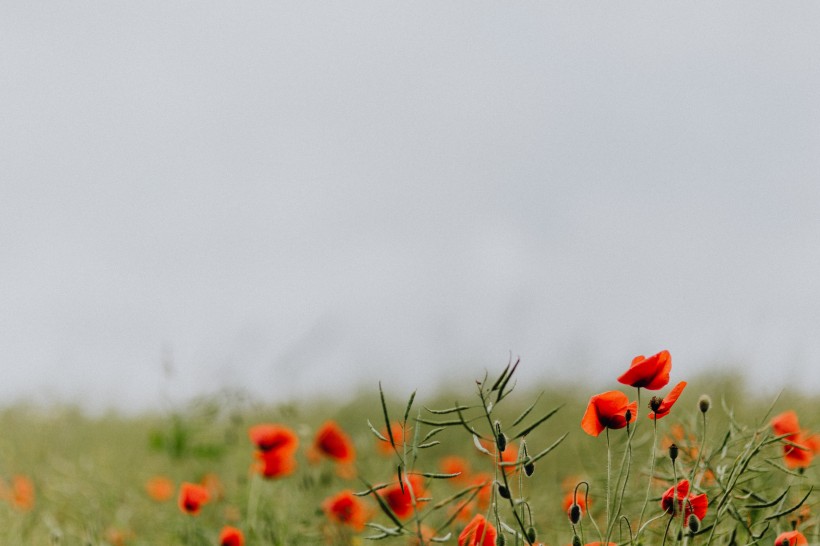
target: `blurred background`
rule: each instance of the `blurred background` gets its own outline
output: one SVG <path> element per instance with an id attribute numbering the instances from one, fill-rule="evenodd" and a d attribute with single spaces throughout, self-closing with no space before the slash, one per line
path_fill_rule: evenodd
<path id="1" fill-rule="evenodd" d="M 520 356 L 519 382 L 585 381 L 592 389 L 611 389 L 634 355 L 671 350 L 674 380 L 734 369 L 755 389 L 820 388 L 820 5 L 810 2 L 772 3 L 384 2 L 39 2 L 11 0 L 0 7 L 0 391 L 3 403 L 73 401 L 90 408 L 143 409 L 223 388 L 243 389 L 272 402 L 318 396 L 352 396 L 358 388 L 428 391 L 477 378 Z"/>

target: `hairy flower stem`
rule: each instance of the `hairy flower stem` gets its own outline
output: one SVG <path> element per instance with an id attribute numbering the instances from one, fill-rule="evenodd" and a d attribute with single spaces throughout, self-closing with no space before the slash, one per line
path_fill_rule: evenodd
<path id="1" fill-rule="evenodd" d="M 644 502 L 640 514 L 638 522 L 638 529 L 640 529 L 646 509 L 647 508 L 650 494 L 652 481 L 654 477 L 654 472 L 656 456 L 655 452 L 657 440 L 657 419 L 653 419 L 653 440 L 650 455 L 650 469 Z"/>
<path id="2" fill-rule="evenodd" d="M 606 524 L 607 536 L 608 538 L 611 521 L 611 507 L 610 503 L 611 493 L 611 449 L 609 431 L 609 427 L 606 430 L 607 454 L 607 477 L 606 500 Z M 602 538 L 602 543 L 607 541 Z"/>
<path id="3" fill-rule="evenodd" d="M 614 526 L 620 515 L 631 468 L 632 452 L 632 440 L 637 428 L 637 414 L 626 423 L 627 433 L 627 445 L 622 460 L 617 480 L 615 486 L 615 498 L 613 498 L 613 506 L 614 514 L 608 520 L 605 543 L 609 542 Z M 637 406 L 640 407 L 640 387 L 637 390 Z M 623 477 L 623 485 L 620 492 L 620 496 L 617 495 L 621 482 L 622 475 Z M 635 423 L 631 428 L 630 423 Z M 626 470 L 624 477 L 624 469 Z"/>
<path id="4" fill-rule="evenodd" d="M 692 483 L 696 483 L 696 486 L 699 486 L 703 478 L 703 474 L 697 476 L 697 482 L 695 482 L 695 478 L 701 462 L 705 448 L 706 442 L 706 413 L 702 411 L 702 436 L 700 449 L 698 451 L 698 456 L 692 469 L 691 480 Z"/>

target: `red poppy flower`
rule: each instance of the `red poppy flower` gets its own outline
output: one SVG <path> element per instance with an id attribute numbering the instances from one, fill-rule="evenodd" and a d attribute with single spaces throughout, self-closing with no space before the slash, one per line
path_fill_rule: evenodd
<path id="1" fill-rule="evenodd" d="M 404 518 L 413 513 L 413 497 L 419 503 L 418 499 L 428 496 L 424 489 L 422 477 L 417 475 L 409 475 L 407 480 L 401 485 L 397 483 L 386 488 L 381 491 L 382 497 L 397 517 Z"/>
<path id="2" fill-rule="evenodd" d="M 35 490 L 33 482 L 27 477 L 22 475 L 15 475 L 12 480 L 10 489 L 3 480 L 0 480 L 0 497 L 7 501 L 16 509 L 24 512 L 29 511 L 34 507 L 35 501 Z"/>
<path id="3" fill-rule="evenodd" d="M 700 521 L 705 517 L 708 506 L 708 500 L 705 494 L 693 495 L 689 494 L 690 485 L 688 480 L 685 479 L 680 481 L 677 485 L 669 488 L 663 495 L 661 501 L 661 507 L 668 513 L 680 514 L 684 512 L 684 517 L 688 518 L 693 512 Z"/>
<path id="4" fill-rule="evenodd" d="M 368 517 L 367 511 L 362 501 L 348 490 L 346 490 L 324 500 L 321 507 L 329 519 L 349 526 L 358 531 L 363 529 Z"/>
<path id="5" fill-rule="evenodd" d="M 650 400 L 649 406 L 652 411 L 649 413 L 648 418 L 656 420 L 668 415 L 672 407 L 677 400 L 687 384 L 685 381 L 680 381 L 664 398 L 654 397 Z"/>
<path id="6" fill-rule="evenodd" d="M 618 429 L 623 428 L 627 425 L 626 414 L 629 410 L 631 414 L 630 418 L 633 423 L 637 416 L 637 402 L 630 403 L 626 395 L 618 391 L 609 391 L 591 397 L 581 424 L 584 431 L 593 436 L 598 436 L 605 428 Z"/>
<path id="7" fill-rule="evenodd" d="M 669 381 L 669 376 L 671 369 L 671 356 L 669 352 L 665 350 L 647 358 L 642 355 L 636 356 L 632 361 L 630 368 L 618 378 L 618 381 L 623 384 L 639 388 L 645 388 L 649 390 L 657 390 L 667 385 Z"/>
<path id="8" fill-rule="evenodd" d="M 484 516 L 480 514 L 474 517 L 467 525 L 460 534 L 458 538 L 458 546 L 495 546 L 497 536 L 497 532 L 494 526 L 486 520 Z"/>
<path id="9" fill-rule="evenodd" d="M 463 457 L 457 456 L 446 456 L 440 460 L 439 467 L 442 472 L 448 474 L 460 474 L 451 480 L 462 482 L 469 480 L 469 464 Z"/>
<path id="10" fill-rule="evenodd" d="M 219 546 L 244 546 L 244 536 L 241 530 L 235 527 L 229 526 L 222 527 L 219 537 Z"/>
<path id="11" fill-rule="evenodd" d="M 263 452 L 272 451 L 279 451 L 283 450 L 292 453 L 296 451 L 299 442 L 298 437 L 291 429 L 280 425 L 272 424 L 258 424 L 249 428 L 249 436 L 251 440 L 257 447 L 257 449 Z"/>
<path id="12" fill-rule="evenodd" d="M 333 459 L 339 462 L 346 463 L 352 462 L 355 458 L 355 448 L 349 438 L 336 422 L 332 421 L 328 421 L 319 428 L 314 441 L 314 447 L 316 451 Z"/>
<path id="13" fill-rule="evenodd" d="M 202 505 L 208 502 L 210 496 L 207 488 L 201 485 L 187 482 L 183 482 L 180 487 L 180 492 L 178 500 L 178 505 L 183 512 L 192 515 L 196 515 L 200 512 Z"/>
<path id="14" fill-rule="evenodd" d="M 775 539 L 774 546 L 807 546 L 808 542 L 804 535 L 798 531 L 795 530 L 782 533 Z"/>
<path id="15" fill-rule="evenodd" d="M 770 423 L 776 436 L 784 436 L 784 440 L 788 442 L 783 444 L 784 464 L 789 468 L 805 468 L 809 466 L 815 453 L 820 452 L 820 438 L 800 429 L 797 414 L 793 411 L 789 410 L 774 417 Z"/>
<path id="16" fill-rule="evenodd" d="M 145 484 L 146 491 L 152 499 L 158 502 L 165 502 L 173 497 L 175 487 L 173 483 L 169 478 L 162 476 L 155 476 L 147 481 Z"/>
<path id="17" fill-rule="evenodd" d="M 256 458 L 258 462 L 253 468 L 257 472 L 265 478 L 272 479 L 287 476 L 293 473 L 296 468 L 296 461 L 294 457 L 290 452 L 275 451 L 256 451 Z"/>
<path id="18" fill-rule="evenodd" d="M 401 452 L 405 441 L 409 432 L 404 430 L 399 422 L 392 422 L 390 428 L 397 449 Z M 377 437 L 377 449 L 381 455 L 392 456 L 394 453 L 394 449 L 390 442 L 387 428 L 386 426 L 381 429 L 380 433 L 386 440 L 385 442 Z"/>
<path id="19" fill-rule="evenodd" d="M 472 486 L 480 486 L 476 495 L 479 510 L 485 510 L 489 506 L 492 495 L 492 486 L 494 479 L 492 475 L 488 473 L 482 472 L 483 473 L 474 474 L 469 481 Z"/>

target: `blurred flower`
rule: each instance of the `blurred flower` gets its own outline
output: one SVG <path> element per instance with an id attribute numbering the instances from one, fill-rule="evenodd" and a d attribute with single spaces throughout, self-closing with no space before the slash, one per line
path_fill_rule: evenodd
<path id="1" fill-rule="evenodd" d="M 26 512 L 31 510 L 34 506 L 35 502 L 35 490 L 33 482 L 27 477 L 22 475 L 15 475 L 12 479 L 10 489 L 4 482 L 0 482 L 0 493 L 3 499 L 7 501 L 11 506 L 20 511 Z"/>
<path id="2" fill-rule="evenodd" d="M 200 481 L 200 484 L 208 490 L 210 499 L 215 500 L 221 500 L 224 496 L 224 487 L 221 480 L 217 474 L 212 472 L 209 472 L 204 475 Z"/>
<path id="3" fill-rule="evenodd" d="M 439 460 L 439 467 L 442 473 L 449 474 L 460 474 L 456 477 L 451 479 L 451 481 L 458 482 L 464 482 L 469 480 L 469 463 L 463 457 L 457 456 L 446 456 Z"/>
<path id="4" fill-rule="evenodd" d="M 422 477 L 417 475 L 409 475 L 403 484 L 396 483 L 384 489 L 380 493 L 385 501 L 398 518 L 404 518 L 410 515 L 413 511 L 413 497 L 419 503 L 418 499 L 427 496 L 427 492 L 424 490 Z"/>
<path id="5" fill-rule="evenodd" d="M 130 530 L 125 530 L 113 527 L 110 527 L 104 532 L 105 540 L 113 546 L 125 546 L 127 542 L 134 538 L 134 533 Z"/>
<path id="6" fill-rule="evenodd" d="M 661 506 L 666 513 L 673 513 L 676 515 L 683 513 L 686 520 L 692 512 L 700 521 L 705 517 L 708 506 L 708 500 L 705 494 L 693 495 L 689 495 L 690 484 L 688 480 L 683 479 L 675 486 L 671 487 L 662 495 Z"/>
<path id="7" fill-rule="evenodd" d="M 626 416 L 627 411 L 630 411 L 632 423 L 637 418 L 637 402 L 630 403 L 626 395 L 618 391 L 609 391 L 591 397 L 581 423 L 583 430 L 593 436 L 598 436 L 605 428 L 618 429 L 625 427 L 627 423 Z"/>
<path id="8" fill-rule="evenodd" d="M 377 450 L 383 455 L 388 456 L 392 456 L 394 453 L 393 447 L 390 442 L 388 430 L 386 426 L 381 429 L 380 433 L 387 441 L 382 440 L 377 438 Z M 390 427 L 396 447 L 400 452 L 403 447 L 407 435 L 407 431 L 403 430 L 400 422 L 393 422 Z"/>
<path id="9" fill-rule="evenodd" d="M 277 478 L 291 474 L 296 469 L 296 461 L 294 456 L 299 444 L 298 436 L 289 428 L 275 424 L 258 424 L 249 428 L 249 437 L 257 448 L 255 455 L 258 462 L 253 466 L 253 470 L 266 478 Z"/>
<path id="10" fill-rule="evenodd" d="M 335 421 L 328 421 L 319 428 L 316 434 L 313 447 L 319 454 L 324 455 L 341 463 L 351 463 L 355 458 L 355 449 L 350 439 Z"/>
<path id="11" fill-rule="evenodd" d="M 208 489 L 201 485 L 188 482 L 183 482 L 180 487 L 180 491 L 178 499 L 179 508 L 185 513 L 192 515 L 197 515 L 200 511 L 202 506 L 209 501 L 209 494 Z"/>
<path id="12" fill-rule="evenodd" d="M 642 355 L 636 356 L 632 361 L 630 368 L 617 379 L 620 383 L 634 387 L 641 388 L 645 388 L 649 390 L 657 390 L 667 385 L 669 381 L 669 376 L 671 369 L 671 356 L 669 352 L 665 350 L 647 358 Z"/>
<path id="13" fill-rule="evenodd" d="M 258 450 L 263 452 L 274 451 L 285 451 L 291 453 L 295 452 L 299 444 L 298 436 L 290 429 L 281 425 L 271 424 L 258 424 L 249 428 L 249 436 L 251 440 L 256 446 Z"/>
<path id="14" fill-rule="evenodd" d="M 175 485 L 170 479 L 164 476 L 156 476 L 149 479 L 145 484 L 145 489 L 150 498 L 158 502 L 164 502 L 169 500 L 174 496 Z"/>
<path id="15" fill-rule="evenodd" d="M 480 514 L 474 517 L 463 530 L 458 537 L 458 546 L 495 546 L 496 542 L 497 532 L 494 526 L 486 520 L 484 516 Z"/>
<path id="16" fill-rule="evenodd" d="M 245 541 L 244 536 L 241 530 L 232 526 L 224 526 L 220 532 L 219 539 L 219 546 L 243 546 Z"/>
<path id="17" fill-rule="evenodd" d="M 362 501 L 357 497 L 353 495 L 351 491 L 346 490 L 324 500 L 321 507 L 329 519 L 349 526 L 359 532 L 363 529 L 368 517 L 367 511 Z"/>
<path id="18" fill-rule="evenodd" d="M 258 463 L 253 466 L 253 470 L 265 478 L 272 479 L 287 476 L 293 473 L 296 467 L 296 461 L 291 453 L 275 450 L 269 451 L 257 451 L 255 455 Z"/>
<path id="19" fill-rule="evenodd" d="M 492 494 L 492 485 L 494 482 L 493 476 L 488 473 L 481 472 L 473 475 L 470 480 L 471 485 L 474 486 L 479 487 L 476 497 L 479 510 L 483 511 L 487 509 L 489 506 Z"/>
<path id="20" fill-rule="evenodd" d="M 422 541 L 419 540 L 418 536 L 414 536 L 410 538 L 409 543 L 408 541 L 409 546 L 418 546 L 423 541 L 424 544 L 431 544 L 431 539 L 435 537 L 435 530 L 426 525 L 421 525 L 421 529 Z"/>
<path id="21" fill-rule="evenodd" d="M 788 468 L 805 468 L 809 466 L 815 453 L 820 452 L 820 438 L 800 429 L 797 415 L 794 411 L 790 410 L 773 417 L 770 424 L 776 436 L 784 436 L 785 442 L 783 446 L 784 462 Z"/>
<path id="22" fill-rule="evenodd" d="M 785 532 L 778 535 L 774 542 L 775 546 L 807 546 L 808 542 L 803 534 L 795 530 L 787 532 Z"/>
<path id="23" fill-rule="evenodd" d="M 656 397 L 651 398 L 649 405 L 651 411 L 648 415 L 648 418 L 656 420 L 668 415 L 672 407 L 675 403 L 686 386 L 688 382 L 680 381 L 664 398 Z"/>

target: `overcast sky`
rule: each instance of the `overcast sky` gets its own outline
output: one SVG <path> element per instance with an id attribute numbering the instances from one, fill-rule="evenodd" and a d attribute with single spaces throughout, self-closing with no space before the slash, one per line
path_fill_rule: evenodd
<path id="1" fill-rule="evenodd" d="M 315 393 L 345 393 L 358 384 L 428 391 L 439 381 L 469 381 L 519 355 L 523 379 L 595 377 L 596 387 L 610 388 L 635 354 L 671 350 L 674 381 L 717 366 L 739 366 L 758 385 L 820 389 L 820 4 L 813 2 L 318 2 L 54 2 L 25 0 L 0 6 L 0 394 L 3 400 L 83 399 L 86 404 L 152 407 L 165 392 L 180 398 L 226 386 L 246 388 L 273 401 Z M 175 369 L 171 381 L 163 380 L 162 359 Z"/>

